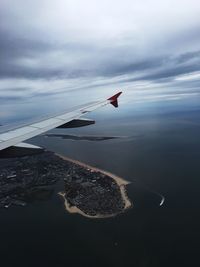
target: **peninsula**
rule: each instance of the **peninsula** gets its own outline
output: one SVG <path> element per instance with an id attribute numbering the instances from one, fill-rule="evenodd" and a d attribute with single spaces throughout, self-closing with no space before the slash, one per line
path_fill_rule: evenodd
<path id="1" fill-rule="evenodd" d="M 55 184 L 64 179 L 64 186 L 63 191 L 58 193 L 63 197 L 66 210 L 71 213 L 77 213 L 92 218 L 102 218 L 114 216 L 125 211 L 131 207 L 131 203 L 126 194 L 126 186 L 128 182 L 110 173 L 90 166 L 78 161 L 49 152 L 46 151 L 41 154 L 19 158 L 9 159 L 0 159 L 0 208 L 8 208 L 14 205 L 24 206 L 29 203 L 36 200 L 44 200 L 49 198 L 55 190 Z"/>
<path id="2" fill-rule="evenodd" d="M 125 186 L 129 184 L 127 181 L 111 173 L 91 166 L 83 163 L 82 162 L 58 155 L 63 159 L 73 164 L 69 170 L 66 178 L 64 178 L 65 184 L 65 191 L 58 193 L 63 197 L 65 202 L 65 206 L 66 210 L 72 213 L 79 213 L 87 217 L 94 218 L 102 218 L 114 216 L 126 210 L 132 206 L 131 202 L 127 196 Z"/>

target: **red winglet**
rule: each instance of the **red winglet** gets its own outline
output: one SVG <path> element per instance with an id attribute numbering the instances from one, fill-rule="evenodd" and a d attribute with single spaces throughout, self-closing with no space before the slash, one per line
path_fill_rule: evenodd
<path id="1" fill-rule="evenodd" d="M 114 107 L 118 107 L 118 97 L 123 93 L 121 92 L 118 93 L 107 99 L 108 100 L 110 100 L 110 102 Z"/>

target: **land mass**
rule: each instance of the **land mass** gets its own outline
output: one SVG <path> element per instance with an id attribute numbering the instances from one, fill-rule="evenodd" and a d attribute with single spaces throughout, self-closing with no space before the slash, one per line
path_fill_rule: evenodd
<path id="1" fill-rule="evenodd" d="M 91 166 L 83 163 L 82 162 L 58 155 L 65 160 L 69 162 L 73 163 L 73 168 L 69 168 L 68 176 L 64 179 L 65 183 L 65 191 L 59 194 L 64 198 L 66 210 L 72 213 L 79 213 L 83 215 L 88 217 L 103 218 L 117 215 L 117 214 L 122 212 L 131 207 L 132 205 L 126 194 L 126 190 L 125 186 L 129 184 L 129 182 L 111 173 Z"/>
<path id="2" fill-rule="evenodd" d="M 64 180 L 64 189 L 59 194 L 63 197 L 66 210 L 73 213 L 76 212 L 88 217 L 95 218 L 109 217 L 123 212 L 131 207 L 131 203 L 127 196 L 125 187 L 128 183 L 128 182 L 112 174 L 87 165 L 80 162 L 46 151 L 41 154 L 21 158 L 7 159 L 0 160 L 0 208 L 8 208 L 14 205 L 19 205 L 24 206 L 29 203 L 36 200 L 44 200 L 49 198 L 54 191 L 55 184 L 62 179 Z"/>
<path id="3" fill-rule="evenodd" d="M 45 137 L 56 137 L 64 139 L 76 140 L 81 141 L 102 141 L 114 139 L 120 138 L 122 137 L 112 136 L 84 136 L 74 135 L 58 134 L 45 134 Z"/>

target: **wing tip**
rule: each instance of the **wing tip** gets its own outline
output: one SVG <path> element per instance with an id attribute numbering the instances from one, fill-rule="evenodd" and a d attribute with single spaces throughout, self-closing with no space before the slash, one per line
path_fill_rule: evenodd
<path id="1" fill-rule="evenodd" d="M 107 99 L 108 100 L 110 101 L 110 105 L 111 104 L 115 107 L 117 108 L 118 106 L 118 98 L 122 93 L 122 91 L 121 91 L 116 94 Z"/>

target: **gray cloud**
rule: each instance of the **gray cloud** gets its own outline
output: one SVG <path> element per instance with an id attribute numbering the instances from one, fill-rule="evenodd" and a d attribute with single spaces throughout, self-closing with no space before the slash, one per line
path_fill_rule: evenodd
<path id="1" fill-rule="evenodd" d="M 176 3 L 170 0 L 161 4 L 159 0 L 137 1 L 126 0 L 121 3 L 104 0 L 100 3 L 89 0 L 84 2 L 79 0 L 69 1 L 60 0 L 56 1 L 51 0 L 33 1 L 22 0 L 15 2 L 8 0 L 2 0 L 0 4 L 0 55 L 1 59 L 0 70 L 0 97 L 5 98 L 19 98 L 26 94 L 43 96 L 48 95 L 60 94 L 65 91 L 87 89 L 93 92 L 95 88 L 110 86 L 123 85 L 131 87 L 135 82 L 146 81 L 157 84 L 164 83 L 178 86 L 175 80 L 178 76 L 200 71 L 199 29 L 200 17 L 199 19 L 200 5 L 198 0 L 184 1 L 177 0 Z M 190 81 L 193 88 L 197 83 Z M 173 5 L 173 10 L 169 4 Z M 88 9 L 84 8 L 87 4 Z"/>
<path id="2" fill-rule="evenodd" d="M 165 54 L 160 56 L 153 55 L 147 59 L 136 60 L 132 55 L 129 55 L 131 47 L 129 51 L 125 51 L 126 47 L 121 48 L 115 47 L 104 47 L 100 49 L 98 45 L 96 47 L 88 44 L 69 43 L 64 45 L 58 45 L 47 42 L 36 40 L 22 39 L 4 35 L 0 44 L 1 61 L 0 70 L 0 77 L 5 78 L 23 78 L 34 79 L 47 78 L 56 79 L 86 77 L 99 77 L 97 76 L 113 77 L 126 74 L 142 73 L 138 78 L 133 78 L 132 80 L 144 79 L 151 80 L 155 80 L 163 78 L 174 77 L 178 75 L 199 70 L 200 70 L 200 51 L 187 52 L 179 55 L 171 56 Z M 43 58 L 46 59 L 55 53 L 62 54 L 66 59 L 61 63 L 49 66 L 49 62 L 41 62 Z M 89 55 L 91 56 L 84 58 L 80 64 L 67 63 L 68 54 L 78 53 Z M 39 61 L 36 65 L 33 63 Z M 60 55 L 58 55 L 59 60 Z"/>

